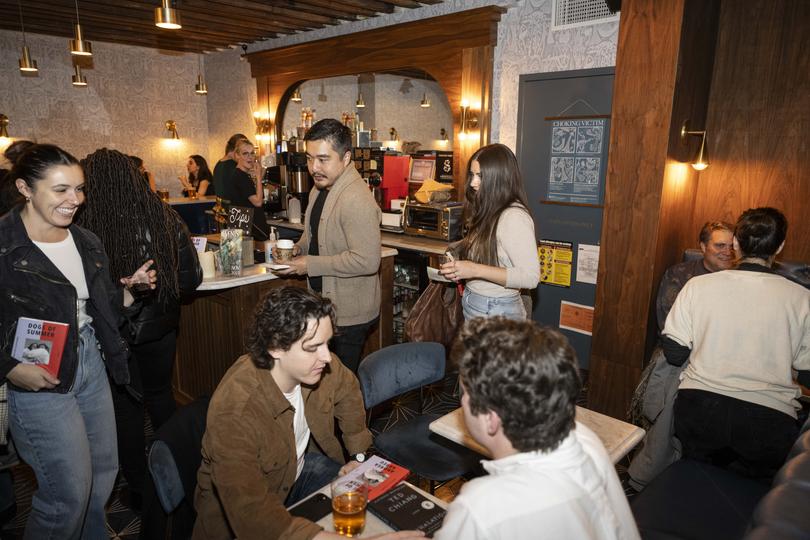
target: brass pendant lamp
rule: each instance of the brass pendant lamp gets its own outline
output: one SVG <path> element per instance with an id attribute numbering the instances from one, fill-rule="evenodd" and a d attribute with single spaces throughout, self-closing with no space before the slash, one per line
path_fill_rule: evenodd
<path id="1" fill-rule="evenodd" d="M 155 9 L 155 25 L 164 29 L 176 30 L 182 28 L 180 21 L 179 15 L 176 9 L 172 8 L 170 4 L 171 0 L 161 0 L 161 7 Z"/>
<path id="2" fill-rule="evenodd" d="M 31 58 L 30 52 L 26 42 L 21 2 L 18 0 L 18 4 L 21 30 L 23 38 L 22 56 L 19 60 L 19 68 L 21 72 L 35 73 L 38 72 L 37 62 Z"/>
<path id="3" fill-rule="evenodd" d="M 70 40 L 70 50 L 72 55 L 81 56 L 92 56 L 92 43 L 84 40 L 80 23 L 78 5 L 78 0 L 74 0 L 76 12 L 76 23 L 74 26 L 74 31 L 75 39 Z"/>
<path id="4" fill-rule="evenodd" d="M 207 95 L 208 91 L 203 75 L 203 70 L 202 53 L 199 56 L 199 62 L 197 82 L 195 86 L 195 93 L 199 95 Z"/>

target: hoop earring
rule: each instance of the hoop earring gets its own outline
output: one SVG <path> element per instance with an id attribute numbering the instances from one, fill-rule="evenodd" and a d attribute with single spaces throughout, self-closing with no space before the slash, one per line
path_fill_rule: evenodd
<path id="1" fill-rule="evenodd" d="M 29 197 L 25 197 L 27 203 L 30 203 L 31 202 L 31 198 Z"/>

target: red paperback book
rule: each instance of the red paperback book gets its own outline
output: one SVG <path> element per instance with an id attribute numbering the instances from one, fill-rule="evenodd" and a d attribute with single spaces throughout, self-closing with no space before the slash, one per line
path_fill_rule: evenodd
<path id="1" fill-rule="evenodd" d="M 409 470 L 391 462 L 379 456 L 371 456 L 369 459 L 340 479 L 348 484 L 355 481 L 361 477 L 365 478 L 369 487 L 368 500 L 371 501 L 390 490 L 402 481 L 410 474 Z"/>
<path id="2" fill-rule="evenodd" d="M 59 370 L 69 328 L 68 324 L 24 317 L 20 317 L 17 324 L 11 356 L 23 363 L 37 365 L 49 372 L 53 377 L 58 377 Z"/>

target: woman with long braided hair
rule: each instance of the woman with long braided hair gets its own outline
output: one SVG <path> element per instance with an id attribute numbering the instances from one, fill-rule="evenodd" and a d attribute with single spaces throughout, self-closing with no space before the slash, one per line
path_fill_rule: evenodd
<path id="1" fill-rule="evenodd" d="M 130 363 L 132 382 L 128 388 L 113 387 L 113 395 L 118 423 L 119 456 L 132 493 L 137 497 L 140 493 L 146 471 L 143 416 L 144 405 L 156 430 L 169 418 L 176 408 L 172 393 L 171 383 L 179 322 L 181 294 L 193 292 L 203 279 L 198 259 L 186 226 L 176 212 L 166 204 L 143 182 L 139 172 L 127 155 L 103 147 L 89 155 L 81 162 L 86 178 L 85 190 L 87 201 L 77 222 L 99 236 L 110 258 L 110 274 L 114 280 L 130 275 L 138 262 L 148 258 L 154 259 L 158 285 L 155 293 L 139 299 L 140 309 L 136 316 L 130 317 L 128 340 L 132 356 Z"/>

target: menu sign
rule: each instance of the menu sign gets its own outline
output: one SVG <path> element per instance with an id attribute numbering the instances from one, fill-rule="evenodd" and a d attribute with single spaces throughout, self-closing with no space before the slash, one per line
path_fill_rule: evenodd
<path id="1" fill-rule="evenodd" d="M 233 206 L 229 207 L 226 219 L 226 228 L 233 229 L 239 229 L 243 230 L 245 234 L 250 235 L 252 229 L 254 218 L 254 208 L 244 207 Z"/>

